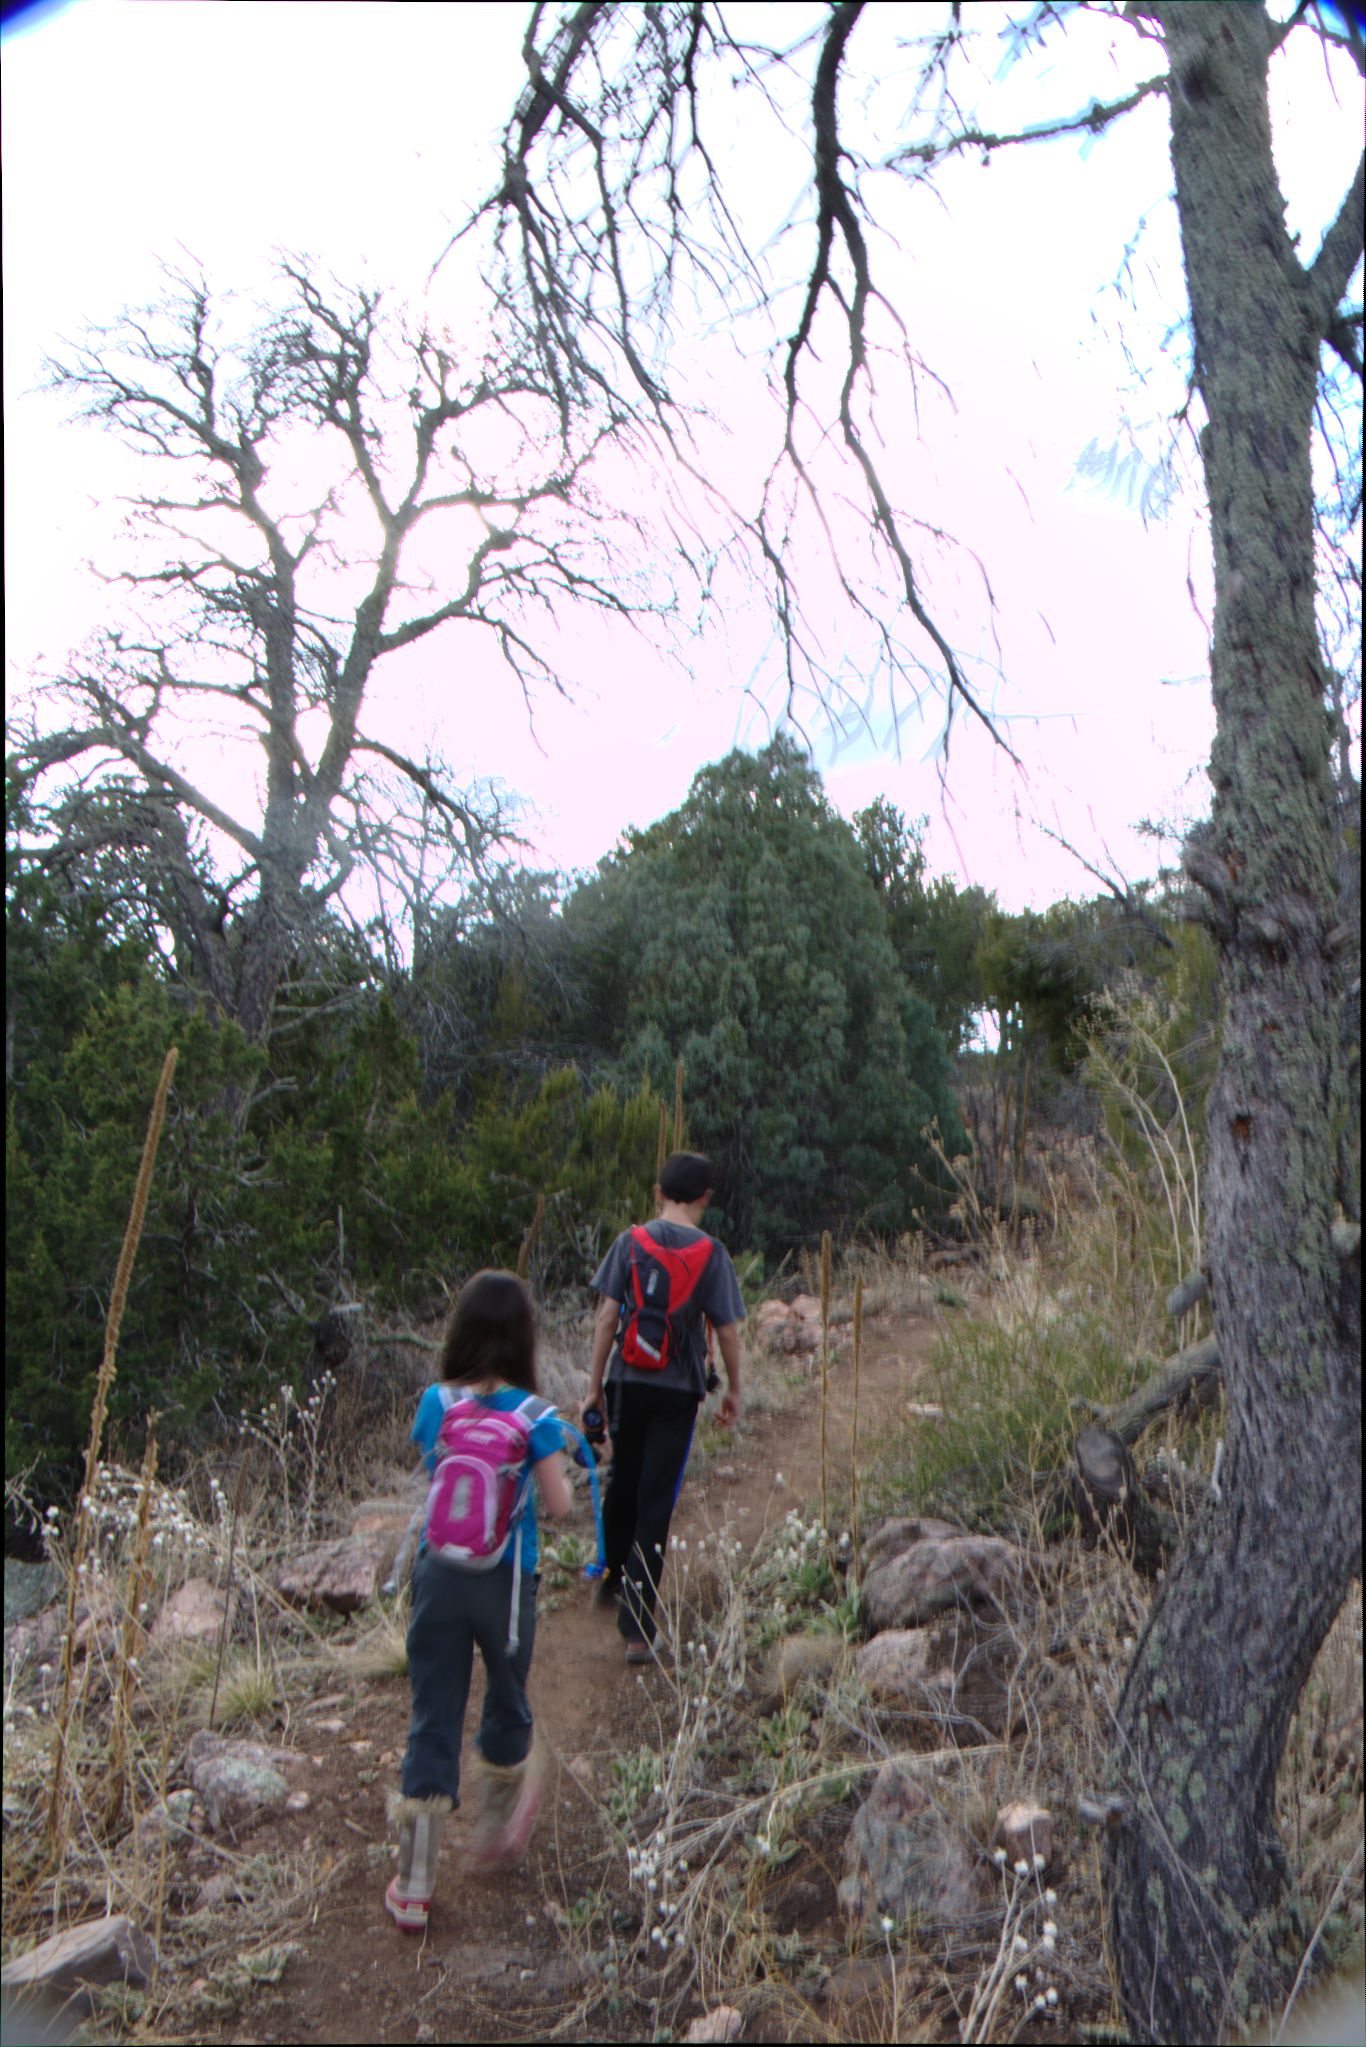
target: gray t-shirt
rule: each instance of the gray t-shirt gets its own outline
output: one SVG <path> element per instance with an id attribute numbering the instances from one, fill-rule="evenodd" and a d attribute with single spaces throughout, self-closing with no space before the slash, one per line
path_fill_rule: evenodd
<path id="1" fill-rule="evenodd" d="M 688 1392 L 701 1400 L 706 1391 L 706 1322 L 722 1327 L 744 1321 L 747 1312 L 729 1251 L 714 1239 L 713 1249 L 702 1278 L 678 1318 L 679 1348 L 661 1371 L 642 1371 L 624 1364 L 620 1349 L 620 1325 L 608 1368 L 607 1379 Z M 599 1293 L 623 1303 L 631 1295 L 631 1238 L 628 1230 L 617 1238 L 592 1278 L 591 1286 Z M 681 1223 L 656 1219 L 645 1226 L 652 1237 L 665 1248 L 676 1249 L 698 1242 L 706 1233 Z"/>

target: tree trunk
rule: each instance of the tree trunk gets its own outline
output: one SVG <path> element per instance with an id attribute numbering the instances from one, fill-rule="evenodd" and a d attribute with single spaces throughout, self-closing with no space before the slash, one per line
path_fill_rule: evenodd
<path id="1" fill-rule="evenodd" d="M 1207 888 L 1220 949 L 1224 1026 L 1222 1061 L 1208 1110 L 1207 1253 L 1215 1331 L 1228 1397 L 1222 1501 L 1201 1514 L 1156 1600 L 1121 1697 L 1112 1770 L 1129 1816 L 1106 1834 L 1109 1929 L 1124 2005 L 1136 2039 L 1212 2042 L 1277 1998 L 1305 1943 L 1285 1909 L 1286 1859 L 1275 1829 L 1274 1787 L 1290 1721 L 1314 1656 L 1361 1563 L 1359 1313 L 1331 1245 L 1336 1148 L 1346 1104 L 1345 1061 L 1329 942 L 1336 896 L 1328 725 L 1316 628 L 1310 438 L 1323 310 L 1287 236 L 1272 156 L 1266 85 L 1271 30 L 1263 7 L 1153 0 L 1170 57 L 1172 153 L 1195 340 L 1195 372 L 1209 421 L 1201 438 L 1215 555 L 1213 822 L 1195 877 Z"/>

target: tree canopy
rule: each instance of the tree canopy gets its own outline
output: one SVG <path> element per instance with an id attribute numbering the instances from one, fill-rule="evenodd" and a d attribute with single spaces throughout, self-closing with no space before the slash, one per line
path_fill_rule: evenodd
<path id="1" fill-rule="evenodd" d="M 597 1013 L 618 1019 L 610 1045 L 622 1074 L 644 1073 L 665 1093 L 682 1058 L 691 1139 L 717 1158 L 721 1232 L 771 1253 L 817 1235 L 832 1222 L 885 1236 L 907 1226 L 938 1184 L 924 1133 L 933 1123 L 953 1149 L 962 1142 L 944 1041 L 930 1010 L 900 974 L 883 904 L 867 875 L 856 833 L 830 809 L 805 750 L 781 735 L 755 755 L 737 751 L 696 775 L 685 804 L 657 824 L 635 834 L 565 906 L 566 928 L 592 956 Z"/>

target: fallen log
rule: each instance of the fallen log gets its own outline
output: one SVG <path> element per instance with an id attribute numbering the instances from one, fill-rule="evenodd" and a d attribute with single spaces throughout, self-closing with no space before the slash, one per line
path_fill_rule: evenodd
<path id="1" fill-rule="evenodd" d="M 1084 1539 L 1093 1544 L 1106 1539 L 1131 1558 L 1137 1569 L 1152 1577 L 1179 1544 L 1179 1532 L 1172 1517 L 1157 1507 L 1145 1494 L 1127 1444 L 1116 1432 L 1093 1425 L 1082 1430 L 1075 1440 L 1072 1494 Z"/>

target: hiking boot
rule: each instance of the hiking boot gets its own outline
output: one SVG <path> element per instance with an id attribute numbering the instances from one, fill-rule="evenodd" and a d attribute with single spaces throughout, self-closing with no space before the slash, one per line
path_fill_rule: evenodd
<path id="1" fill-rule="evenodd" d="M 444 1818 L 452 1808 L 452 1801 L 447 1795 L 416 1799 L 394 1794 L 387 1803 L 390 1822 L 398 1828 L 398 1870 L 385 1891 L 385 1908 L 402 1931 L 425 1933 L 435 1882 L 437 1861 Z"/>
<path id="2" fill-rule="evenodd" d="M 655 1659 L 653 1644 L 638 1640 L 628 1641 L 625 1647 L 625 1663 L 630 1666 L 646 1666 L 652 1664 Z"/>
<path id="3" fill-rule="evenodd" d="M 595 1582 L 592 1593 L 592 1604 L 595 1608 L 607 1610 L 615 1609 L 621 1597 L 621 1577 L 606 1574 Z"/>
<path id="4" fill-rule="evenodd" d="M 544 1794 L 544 1765 L 540 1752 L 536 1749 L 521 1763 L 509 1766 L 494 1765 L 475 1754 L 476 1815 L 470 1843 L 471 1860 L 476 1869 L 493 1870 L 508 1867 L 518 1860 L 527 1846 Z"/>

